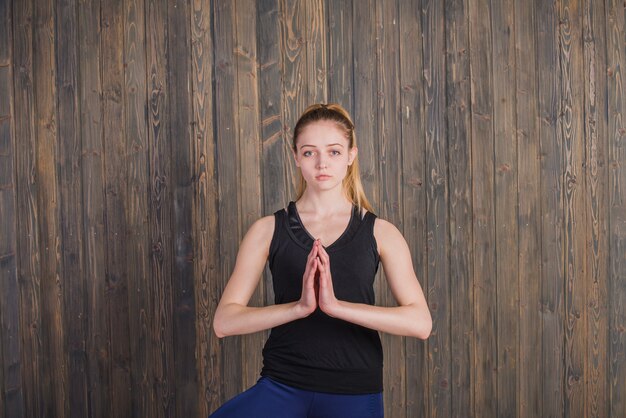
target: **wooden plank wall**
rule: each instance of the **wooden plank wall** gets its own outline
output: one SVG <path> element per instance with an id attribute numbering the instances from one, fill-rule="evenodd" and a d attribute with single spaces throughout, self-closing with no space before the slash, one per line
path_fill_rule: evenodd
<path id="1" fill-rule="evenodd" d="M 341 102 L 356 121 L 363 184 L 378 214 L 400 227 L 412 250 L 414 267 L 427 296 L 435 325 L 427 342 L 383 334 L 385 361 L 385 408 L 387 417 L 625 417 L 626 413 L 626 92 L 622 68 L 626 68 L 626 5 L 618 0 L 90 0 L 0 0 L 0 418 L 131 417 L 204 417 L 257 380 L 266 333 L 217 339 L 211 329 L 212 316 L 235 261 L 239 242 L 253 221 L 282 207 L 294 197 L 296 173 L 290 150 L 291 131 L 301 111 L 312 102 Z M 251 304 L 273 303 L 271 276 L 267 270 Z M 381 272 L 375 284 L 379 303 L 391 306 L 395 303 Z"/>

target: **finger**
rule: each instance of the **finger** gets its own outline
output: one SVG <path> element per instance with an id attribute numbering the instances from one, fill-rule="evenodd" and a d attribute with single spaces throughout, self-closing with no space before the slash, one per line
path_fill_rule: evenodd
<path id="1" fill-rule="evenodd" d="M 330 262 L 329 257 L 325 250 L 322 250 L 320 254 L 320 258 L 324 265 L 329 265 Z"/>
<path id="2" fill-rule="evenodd" d="M 323 283 L 325 278 L 324 279 L 325 274 L 324 263 L 322 263 L 322 261 L 318 256 L 315 260 L 317 261 L 317 269 L 320 273 L 320 283 Z"/>
<path id="3" fill-rule="evenodd" d="M 326 273 L 326 269 L 322 260 L 319 257 L 315 260 L 317 260 L 317 268 L 320 272 L 320 274 L 321 276 L 325 274 Z"/>
<path id="4" fill-rule="evenodd" d="M 308 259 L 310 260 L 310 259 L 314 258 L 317 251 L 317 249 L 315 243 L 314 244 L 311 249 L 311 250 L 308 255 Z"/>
<path id="5" fill-rule="evenodd" d="M 320 268 L 319 267 L 318 258 L 314 258 L 312 264 L 309 274 L 309 278 L 312 282 L 314 279 L 316 271 Z"/>

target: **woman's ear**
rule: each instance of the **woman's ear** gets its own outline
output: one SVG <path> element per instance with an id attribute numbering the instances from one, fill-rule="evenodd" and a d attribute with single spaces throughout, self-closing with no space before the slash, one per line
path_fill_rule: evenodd
<path id="1" fill-rule="evenodd" d="M 358 149 L 355 145 L 355 147 L 352 147 L 349 152 L 349 161 L 348 165 L 351 166 L 355 159 L 358 153 Z"/>
<path id="2" fill-rule="evenodd" d="M 292 147 L 292 153 L 296 167 L 300 167 L 299 162 L 297 157 L 297 153 Z"/>

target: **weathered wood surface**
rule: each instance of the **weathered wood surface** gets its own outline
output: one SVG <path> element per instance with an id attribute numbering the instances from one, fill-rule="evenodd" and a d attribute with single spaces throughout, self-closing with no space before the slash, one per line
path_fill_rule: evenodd
<path id="1" fill-rule="evenodd" d="M 268 332 L 219 340 L 210 323 L 235 261 L 240 240 L 257 217 L 271 214 L 293 200 L 297 175 L 290 150 L 294 123 L 303 109 L 313 102 L 340 102 L 355 120 L 363 185 L 378 215 L 394 223 L 404 234 L 434 318 L 433 335 L 426 341 L 383 335 L 385 359 L 385 409 L 387 417 L 626 417 L 626 170 L 623 69 L 626 65 L 625 4 L 614 0 L 444 0 L 175 0 L 4 0 L 0 6 L 0 417 L 205 417 L 226 400 L 255 383 L 261 364 L 261 350 Z M 257 306 L 274 302 L 270 275 L 267 268 L 250 303 Z M 396 304 L 382 272 L 376 278 L 377 302 L 382 305 Z"/>
<path id="2" fill-rule="evenodd" d="M 536 93 L 538 73 L 536 64 L 538 43 L 535 34 L 536 23 L 535 6 L 532 2 L 515 2 L 515 60 L 517 64 L 515 69 L 516 107 L 525 109 L 525 112 L 516 112 L 516 122 L 518 178 L 517 188 L 525 191 L 518 196 L 518 214 L 519 252 L 517 278 L 519 290 L 519 340 L 518 363 L 519 388 L 518 399 L 518 416 L 523 417 L 542 416 L 541 395 L 538 382 L 542 380 L 541 365 L 541 352 L 540 302 L 541 276 L 542 263 L 537 262 L 541 257 L 540 169 L 540 164 L 538 104 Z"/>

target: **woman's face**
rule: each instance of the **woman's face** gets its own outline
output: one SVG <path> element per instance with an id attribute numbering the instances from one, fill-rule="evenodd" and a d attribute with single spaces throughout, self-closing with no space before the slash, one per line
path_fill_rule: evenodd
<path id="1" fill-rule="evenodd" d="M 296 164 L 300 169 L 308 187 L 312 187 L 321 190 L 326 190 L 342 186 L 342 182 L 347 172 L 348 166 L 352 164 L 357 154 L 357 147 L 350 149 L 348 139 L 346 139 L 344 131 L 337 126 L 336 122 L 325 120 L 310 123 L 303 129 L 297 139 L 297 149 L 294 153 Z"/>

